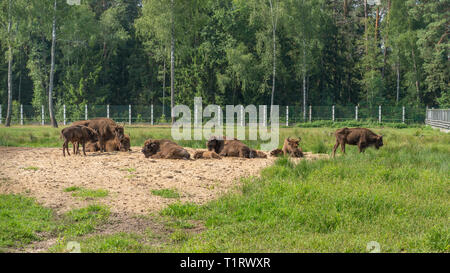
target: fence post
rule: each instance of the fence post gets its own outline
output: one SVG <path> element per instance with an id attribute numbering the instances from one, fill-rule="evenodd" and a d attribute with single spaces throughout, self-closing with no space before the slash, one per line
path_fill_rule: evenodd
<path id="1" fill-rule="evenodd" d="M 358 106 L 355 106 L 355 118 L 357 122 L 358 120 Z"/>
<path id="2" fill-rule="evenodd" d="M 289 108 L 290 107 L 286 106 L 286 125 L 288 128 L 289 124 Z"/>
<path id="3" fill-rule="evenodd" d="M 0 103 L 0 124 L 2 124 L 2 107 Z"/>
<path id="4" fill-rule="evenodd" d="M 66 106 L 64 103 L 63 108 L 63 124 L 66 125 Z"/>
<path id="5" fill-rule="evenodd" d="M 129 106 L 129 125 L 131 125 L 131 103 Z"/>
<path id="6" fill-rule="evenodd" d="M 107 118 L 110 118 L 110 106 L 108 103 L 107 108 Z"/>
<path id="7" fill-rule="evenodd" d="M 20 123 L 22 126 L 23 124 L 23 106 L 21 103 L 20 108 L 20 120 L 21 118 Z"/>
<path id="8" fill-rule="evenodd" d="M 244 127 L 245 124 L 244 119 L 245 119 L 244 112 L 244 107 L 245 106 L 241 105 L 241 110 L 240 108 L 241 112 L 241 119 L 240 124 L 241 122 L 241 127 Z"/>
<path id="9" fill-rule="evenodd" d="M 44 105 L 42 105 L 42 116 L 41 114 L 42 125 L 46 124 L 45 123 L 44 117 L 45 119 L 44 114 Z"/>
<path id="10" fill-rule="evenodd" d="M 85 105 L 85 120 L 89 119 L 88 118 L 88 108 L 86 103 Z"/>
<path id="11" fill-rule="evenodd" d="M 332 120 L 334 123 L 335 119 L 335 105 L 333 105 L 332 108 Z"/>
<path id="12" fill-rule="evenodd" d="M 379 105 L 379 114 L 378 112 L 379 116 L 379 122 L 380 124 L 382 120 L 381 111 L 381 105 Z"/>
<path id="13" fill-rule="evenodd" d="M 218 125 L 221 126 L 221 109 L 219 105 L 218 106 Z"/>
<path id="14" fill-rule="evenodd" d="M 312 107 L 310 104 L 309 109 L 309 122 L 313 121 L 312 120 Z"/>
<path id="15" fill-rule="evenodd" d="M 154 124 L 154 120 L 153 107 L 153 103 L 151 106 L 151 123 L 152 127 Z"/>
<path id="16" fill-rule="evenodd" d="M 405 106 L 403 106 L 402 109 L 402 122 L 405 123 Z"/>
<path id="17" fill-rule="evenodd" d="M 267 124 L 267 105 L 264 105 L 264 120 L 263 118 L 264 122 L 264 125 L 266 128 Z"/>

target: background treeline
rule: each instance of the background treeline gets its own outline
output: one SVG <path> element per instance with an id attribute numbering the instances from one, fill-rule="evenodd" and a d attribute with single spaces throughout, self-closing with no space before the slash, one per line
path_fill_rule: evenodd
<path id="1" fill-rule="evenodd" d="M 0 56 L 0 101 L 4 106 L 8 100 L 8 64 L 11 63 L 11 100 L 33 105 L 38 109 L 43 105 L 48 105 L 49 87 L 54 85 L 52 95 L 55 104 L 145 104 L 166 105 L 166 116 L 170 113 L 172 74 L 173 78 L 173 98 L 175 103 L 192 104 L 194 96 L 202 96 L 204 103 L 229 104 L 268 104 L 291 105 L 355 105 L 374 106 L 381 105 L 437 106 L 446 107 L 450 106 L 449 83 L 449 45 L 448 41 L 450 0 L 382 0 L 380 5 L 372 5 L 365 0 L 124 0 L 82 0 L 80 6 L 70 6 L 63 0 L 0 0 Z M 52 27 L 55 22 L 54 83 L 50 81 L 51 70 Z"/>

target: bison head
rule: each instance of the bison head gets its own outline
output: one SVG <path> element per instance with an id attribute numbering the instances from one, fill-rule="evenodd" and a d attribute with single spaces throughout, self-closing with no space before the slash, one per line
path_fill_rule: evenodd
<path id="1" fill-rule="evenodd" d="M 378 149 L 379 149 L 379 147 L 383 146 L 383 136 L 381 135 L 379 136 L 377 136 L 375 144 L 375 148 Z"/>
<path id="2" fill-rule="evenodd" d="M 160 142 L 158 140 L 154 140 L 148 139 L 144 144 L 144 146 L 142 150 L 142 154 L 143 152 L 146 158 L 147 158 L 155 154 L 159 151 L 160 146 Z"/>
<path id="3" fill-rule="evenodd" d="M 213 136 L 207 141 L 206 145 L 208 149 L 208 151 L 214 151 L 219 154 L 220 153 L 222 148 L 224 144 L 224 142 L 223 138 L 220 138 Z"/>
<path id="4" fill-rule="evenodd" d="M 296 149 L 298 148 L 300 140 L 300 138 L 298 139 L 292 139 L 289 137 L 288 136 L 287 141 L 288 143 L 291 148 Z"/>
<path id="5" fill-rule="evenodd" d="M 83 126 L 83 129 L 86 130 L 90 142 L 96 142 L 98 141 L 98 137 L 99 135 L 97 131 L 89 127 L 85 126 Z"/>
<path id="6" fill-rule="evenodd" d="M 120 142 L 120 150 L 123 151 L 128 151 L 132 150 L 130 148 L 130 140 L 129 136 L 125 135 L 125 136 Z"/>
<path id="7" fill-rule="evenodd" d="M 124 127 L 119 125 L 117 125 L 114 129 L 115 136 L 119 139 L 120 142 L 124 137 Z"/>

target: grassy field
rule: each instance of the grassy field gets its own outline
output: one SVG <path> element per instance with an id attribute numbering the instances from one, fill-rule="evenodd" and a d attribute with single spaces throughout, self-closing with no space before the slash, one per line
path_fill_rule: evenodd
<path id="1" fill-rule="evenodd" d="M 246 178 L 236 192 L 227 194 L 217 200 L 201 206 L 177 202 L 155 215 L 144 216 L 166 227 L 164 232 L 150 229 L 135 233 L 95 234 L 95 228 L 108 221 L 109 209 L 98 205 L 67 213 L 61 217 L 56 217 L 50 209 L 42 208 L 31 199 L 14 195 L 0 195 L 0 249 L 11 251 L 43 238 L 47 234 L 61 238 L 49 251 L 64 251 L 67 240 L 80 241 L 82 252 L 366 252 L 367 242 L 375 241 L 380 244 L 382 252 L 450 252 L 450 135 L 425 127 L 399 129 L 391 128 L 374 128 L 375 132 L 384 134 L 384 145 L 380 150 L 368 149 L 365 154 L 359 154 L 355 146 L 348 146 L 347 155 L 329 159 L 294 164 L 282 157 L 272 166 L 264 170 L 260 178 Z M 0 128 L 0 145 L 42 147 L 60 147 L 59 129 L 36 127 L 13 127 L 8 129 Z M 287 136 L 301 136 L 304 151 L 330 153 L 334 143 L 333 128 L 280 128 L 281 139 Z M 131 135 L 132 145 L 140 146 L 146 138 L 170 137 L 170 129 L 162 127 L 151 128 L 137 127 L 126 127 L 126 132 Z M 169 190 L 152 193 L 168 198 L 176 198 L 177 193 Z M 181 143 L 193 147 L 204 147 L 204 141 Z M 84 193 L 82 189 L 66 189 L 75 193 L 83 193 L 90 197 L 93 193 Z M 248 143 L 255 148 L 260 144 Z"/>

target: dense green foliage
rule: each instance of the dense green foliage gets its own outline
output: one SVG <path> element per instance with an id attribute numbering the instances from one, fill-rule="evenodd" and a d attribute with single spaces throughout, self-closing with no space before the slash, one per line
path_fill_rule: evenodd
<path id="1" fill-rule="evenodd" d="M 447 107 L 450 102 L 449 92 L 448 31 L 449 2 L 436 0 L 419 1 L 381 0 L 381 6 L 367 5 L 367 19 L 364 10 L 364 0 L 329 1 L 325 0 L 174 0 L 173 6 L 166 0 L 82 0 L 80 6 L 68 6 L 65 0 L 57 0 L 56 35 L 56 64 L 54 97 L 56 105 L 107 104 L 166 104 L 165 115 L 169 115 L 170 93 L 170 41 L 174 38 L 175 78 L 175 103 L 193 104 L 193 96 L 202 96 L 204 103 L 229 104 L 269 104 L 273 85 L 273 64 L 276 69 L 274 96 L 274 103 L 281 105 L 303 105 L 304 90 L 306 105 L 365 105 L 369 107 L 381 104 L 425 105 Z M 13 99 L 23 104 L 33 104 L 37 110 L 48 101 L 53 0 L 15 0 L 0 2 L 0 56 L 7 56 L 9 43 L 13 50 Z M 7 58 L 0 58 L 0 101 L 4 106 L 7 101 Z M 277 18 L 277 29 L 273 29 L 272 18 Z M 12 23 L 12 31 L 6 31 L 10 18 Z"/>

